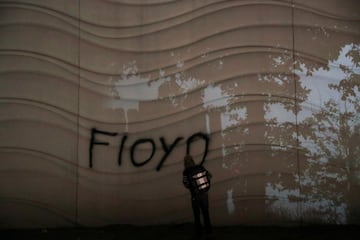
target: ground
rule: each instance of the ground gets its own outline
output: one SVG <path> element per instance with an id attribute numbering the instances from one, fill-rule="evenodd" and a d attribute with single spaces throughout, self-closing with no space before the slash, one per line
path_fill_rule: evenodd
<path id="1" fill-rule="evenodd" d="M 190 224 L 170 226 L 148 226 L 144 227 L 120 225 L 121 226 L 112 226 L 101 228 L 76 228 L 56 229 L 10 230 L 0 230 L 0 239 L 29 240 L 47 240 L 52 239 L 81 240 L 110 240 L 123 239 L 121 240 L 152 239 L 183 240 L 189 239 L 219 239 L 223 240 L 242 239 L 275 239 L 279 240 L 284 239 L 288 240 L 303 239 L 309 240 L 332 239 L 339 239 L 343 240 L 352 239 L 357 239 L 360 234 L 360 225 L 356 226 L 320 225 L 290 227 L 268 226 L 264 227 L 254 226 L 238 226 L 214 227 L 213 233 L 209 235 L 205 234 L 198 236 L 193 233 L 193 226 Z"/>

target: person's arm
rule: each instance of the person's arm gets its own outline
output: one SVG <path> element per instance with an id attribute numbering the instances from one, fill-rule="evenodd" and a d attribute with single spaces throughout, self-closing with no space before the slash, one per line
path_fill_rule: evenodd
<path id="1" fill-rule="evenodd" d="M 206 170 L 206 174 L 209 180 L 210 179 L 212 178 L 212 174 L 204 167 L 202 165 L 202 168 L 205 172 Z"/>
<path id="2" fill-rule="evenodd" d="M 185 174 L 183 174 L 183 183 L 186 188 L 189 188 L 190 187 L 190 183 L 187 175 Z"/>
<path id="3" fill-rule="evenodd" d="M 211 179 L 212 178 L 212 174 L 208 171 L 207 172 L 208 178 Z"/>

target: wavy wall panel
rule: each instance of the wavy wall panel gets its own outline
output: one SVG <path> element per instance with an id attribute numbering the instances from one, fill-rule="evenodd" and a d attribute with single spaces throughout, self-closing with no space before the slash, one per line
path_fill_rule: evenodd
<path id="1" fill-rule="evenodd" d="M 77 209 L 78 135 L 79 41 L 78 15 L 74 16 L 69 15 L 78 12 L 78 6 L 71 1 L 58 5 L 59 1 L 49 1 L 47 5 L 37 1 L 20 2 L 12 1 L 0 1 L 0 8 L 1 23 L 0 28 L 0 87 L 0 176 L 1 180 L 0 193 L 0 228 L 47 227 L 72 226 L 77 222 L 76 213 Z"/>
<path id="2" fill-rule="evenodd" d="M 0 178 L 0 224 L 2 228 L 24 227 L 99 226 L 110 224 L 174 224 L 192 221 L 189 194 L 182 185 L 183 158 L 187 149 L 187 139 L 199 132 L 209 137 L 208 150 L 201 136 L 189 146 L 191 153 L 199 163 L 206 152 L 205 165 L 214 176 L 210 197 L 211 217 L 215 225 L 242 224 L 297 224 L 301 222 L 345 223 L 359 223 L 359 147 L 355 144 L 359 137 L 359 29 L 360 19 L 357 1 L 295 1 L 222 1 L 218 0 L 190 1 L 119 1 L 41 1 L 0 1 Z M 108 145 L 94 145 L 90 157 L 91 133 L 95 127 L 94 140 Z"/>

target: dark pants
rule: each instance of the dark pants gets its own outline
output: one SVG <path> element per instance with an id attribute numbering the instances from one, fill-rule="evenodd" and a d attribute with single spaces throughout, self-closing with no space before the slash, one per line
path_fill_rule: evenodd
<path id="1" fill-rule="evenodd" d="M 201 193 L 199 194 L 194 194 L 192 197 L 192 207 L 194 216 L 195 224 L 195 229 L 198 233 L 201 232 L 201 228 L 202 228 L 200 217 L 200 213 L 202 213 L 203 217 L 203 219 L 206 231 L 210 233 L 212 229 L 209 213 L 208 193 Z"/>

